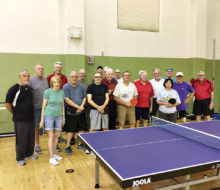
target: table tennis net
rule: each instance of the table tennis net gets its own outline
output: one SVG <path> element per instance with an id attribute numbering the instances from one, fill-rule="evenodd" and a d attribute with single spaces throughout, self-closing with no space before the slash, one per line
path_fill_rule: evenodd
<path id="1" fill-rule="evenodd" d="M 206 145 L 216 149 L 220 150 L 220 137 L 207 133 L 194 129 L 178 124 L 167 121 L 153 116 L 151 118 L 151 125 L 157 127 L 161 128 L 168 131 L 184 137 Z"/>

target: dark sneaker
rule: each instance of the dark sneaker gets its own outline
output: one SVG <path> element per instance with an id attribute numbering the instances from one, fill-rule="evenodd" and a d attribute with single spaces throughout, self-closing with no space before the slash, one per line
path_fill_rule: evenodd
<path id="1" fill-rule="evenodd" d="M 41 148 L 39 144 L 37 147 L 36 145 L 35 151 L 37 154 L 41 154 Z"/>
<path id="2" fill-rule="evenodd" d="M 73 155 L 73 152 L 70 146 L 69 146 L 65 148 L 65 152 L 70 155 Z"/>
<path id="3" fill-rule="evenodd" d="M 33 159 L 37 159 L 38 157 L 39 156 L 32 154 L 34 155 L 32 155 L 26 158 Z"/>
<path id="4" fill-rule="evenodd" d="M 44 128 L 42 127 L 40 127 L 39 130 L 39 135 L 42 136 L 43 136 L 44 132 Z"/>
<path id="5" fill-rule="evenodd" d="M 21 161 L 15 161 L 19 164 L 17 165 L 23 166 L 27 163 L 23 160 L 19 160 Z"/>
<path id="6" fill-rule="evenodd" d="M 61 135 L 58 139 L 58 142 L 61 143 L 65 144 L 66 142 L 66 141 Z"/>
<path id="7" fill-rule="evenodd" d="M 80 143 L 77 147 L 77 148 L 82 150 L 86 150 L 86 148 L 81 144 Z"/>
<path id="8" fill-rule="evenodd" d="M 57 144 L 56 151 L 56 152 L 60 152 L 61 150 L 61 149 Z"/>

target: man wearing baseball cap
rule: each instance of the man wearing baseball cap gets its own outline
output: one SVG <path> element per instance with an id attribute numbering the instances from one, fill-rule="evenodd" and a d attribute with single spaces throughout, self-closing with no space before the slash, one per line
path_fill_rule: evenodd
<path id="1" fill-rule="evenodd" d="M 164 70 L 166 71 L 165 74 L 166 76 L 161 78 L 165 79 L 169 79 L 168 78 L 173 80 L 173 82 L 176 82 L 176 78 L 174 77 L 173 76 L 173 68 L 169 67 Z"/>
<path id="2" fill-rule="evenodd" d="M 177 110 L 179 114 L 179 118 L 180 117 L 182 122 L 185 123 L 186 121 L 186 111 L 188 108 L 188 103 L 192 98 L 194 95 L 194 91 L 195 91 L 193 87 L 189 84 L 188 83 L 183 81 L 184 75 L 182 72 L 177 72 L 176 75 L 176 82 L 174 82 L 173 89 L 175 89 L 177 91 L 181 101 L 181 105 L 180 103 L 177 107 Z"/>

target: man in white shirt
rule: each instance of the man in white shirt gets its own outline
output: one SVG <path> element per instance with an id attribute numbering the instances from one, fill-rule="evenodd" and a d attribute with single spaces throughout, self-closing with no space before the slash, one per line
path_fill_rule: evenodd
<path id="1" fill-rule="evenodd" d="M 153 71 L 154 78 L 150 80 L 151 85 L 152 84 L 154 92 L 153 103 L 153 107 L 151 115 L 154 116 L 155 116 L 158 110 L 159 106 L 157 103 L 157 99 L 160 91 L 163 89 L 164 89 L 164 84 L 163 86 L 164 81 L 165 80 L 161 78 L 161 73 L 160 69 L 156 68 Z"/>
<path id="2" fill-rule="evenodd" d="M 117 109 L 119 125 L 119 129 L 123 129 L 126 117 L 128 114 L 129 123 L 131 128 L 134 128 L 135 126 L 135 108 L 130 102 L 131 99 L 137 99 L 138 93 L 136 88 L 134 84 L 130 82 L 130 73 L 129 71 L 125 71 L 123 74 L 123 82 L 117 84 L 113 93 L 114 97 L 114 99 L 118 104 L 118 109 Z"/>

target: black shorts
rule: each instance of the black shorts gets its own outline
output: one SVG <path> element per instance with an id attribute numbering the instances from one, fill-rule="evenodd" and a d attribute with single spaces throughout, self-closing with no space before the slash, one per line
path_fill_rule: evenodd
<path id="1" fill-rule="evenodd" d="M 186 110 L 182 110 L 184 111 L 179 111 L 179 117 L 182 118 L 186 117 Z"/>
<path id="2" fill-rule="evenodd" d="M 142 117 L 142 119 L 147 120 L 149 120 L 148 115 L 149 117 L 149 107 L 141 108 L 143 107 L 135 107 L 135 112 L 136 120 L 140 120 L 141 115 Z"/>
<path id="3" fill-rule="evenodd" d="M 202 115 L 207 116 L 211 114 L 209 107 L 210 103 L 211 103 L 211 99 L 209 97 L 208 99 L 200 100 L 195 100 L 194 107 L 195 115 Z"/>
<path id="4" fill-rule="evenodd" d="M 82 114 L 71 115 L 73 116 L 67 115 L 65 115 L 65 119 L 66 121 L 64 127 L 64 131 L 67 132 L 74 132 L 85 131 L 86 129 L 86 124 L 85 113 L 80 113 Z"/>

